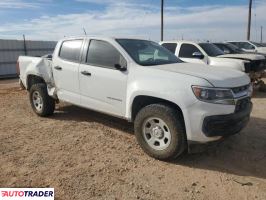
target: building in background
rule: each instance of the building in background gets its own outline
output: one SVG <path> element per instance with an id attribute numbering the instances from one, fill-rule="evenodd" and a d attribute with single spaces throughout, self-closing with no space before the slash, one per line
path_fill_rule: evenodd
<path id="1" fill-rule="evenodd" d="M 0 78 L 3 77 L 12 77 L 16 76 L 16 63 L 19 56 L 22 55 L 35 56 L 39 57 L 48 54 L 52 54 L 56 45 L 57 42 L 53 41 L 32 41 L 14 40 L 1 40 L 0 38 Z"/>

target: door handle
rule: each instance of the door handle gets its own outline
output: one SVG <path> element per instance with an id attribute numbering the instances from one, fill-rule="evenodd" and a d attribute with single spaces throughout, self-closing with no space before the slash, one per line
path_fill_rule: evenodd
<path id="1" fill-rule="evenodd" d="M 86 76 L 91 76 L 91 73 L 87 71 L 83 71 L 80 73 Z"/>
<path id="2" fill-rule="evenodd" d="M 58 66 L 55 66 L 54 69 L 58 70 L 62 70 L 62 67 Z"/>

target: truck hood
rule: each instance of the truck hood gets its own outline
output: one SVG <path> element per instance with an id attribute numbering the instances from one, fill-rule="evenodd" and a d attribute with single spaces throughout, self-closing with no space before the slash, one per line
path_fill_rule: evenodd
<path id="1" fill-rule="evenodd" d="M 152 68 L 175 73 L 179 73 L 201 78 L 206 80 L 211 83 L 214 87 L 218 87 L 229 88 L 238 87 L 249 84 L 250 83 L 250 79 L 249 78 L 246 74 L 236 70 L 226 69 L 219 67 L 214 67 L 206 65 L 199 64 L 185 63 L 179 63 L 177 64 L 162 65 L 154 66 L 149 66 L 152 67 Z"/>
<path id="2" fill-rule="evenodd" d="M 261 53 L 266 54 L 266 47 L 257 47 L 258 54 L 259 53 Z"/>
<path id="3" fill-rule="evenodd" d="M 264 56 L 257 54 L 246 54 L 242 53 L 244 54 L 227 54 L 219 56 L 217 57 L 224 58 L 233 58 L 247 60 L 260 60 L 264 59 Z"/>
<path id="4" fill-rule="evenodd" d="M 234 63 L 243 64 L 243 60 L 240 60 L 236 58 L 230 58 L 218 56 L 219 57 L 209 57 L 210 62 L 211 61 L 214 61 L 218 63 L 221 63 L 222 66 L 222 63 Z"/>

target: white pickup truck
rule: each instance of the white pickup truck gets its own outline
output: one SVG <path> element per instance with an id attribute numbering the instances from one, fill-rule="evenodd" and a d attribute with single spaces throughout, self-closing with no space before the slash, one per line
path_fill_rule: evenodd
<path id="1" fill-rule="evenodd" d="M 263 45 L 255 42 L 249 41 L 228 41 L 227 43 L 233 44 L 234 45 L 238 47 L 246 52 L 253 53 L 258 53 L 263 55 L 266 56 L 266 46 Z"/>
<path id="2" fill-rule="evenodd" d="M 251 97 L 252 89 L 249 77 L 244 73 L 234 70 L 219 68 L 214 69 L 208 66 L 183 62 L 166 49 L 154 42 L 145 40 L 121 38 L 89 37 L 67 38 L 59 41 L 54 52 L 52 60 L 45 58 L 37 58 L 21 56 L 18 60 L 18 67 L 20 71 L 20 81 L 29 92 L 29 98 L 34 112 L 40 116 L 48 116 L 53 114 L 56 102 L 63 101 L 125 119 L 134 123 L 135 134 L 138 142 L 144 151 L 152 157 L 163 160 L 173 159 L 190 149 L 191 144 L 205 143 L 216 141 L 239 132 L 245 127 L 249 119 L 252 108 Z"/>
<path id="3" fill-rule="evenodd" d="M 225 58 L 223 57 L 224 53 L 217 47 L 213 44 L 204 42 L 200 43 L 195 42 L 191 41 L 162 41 L 164 42 L 160 42 L 160 44 L 169 50 L 182 60 L 186 62 L 200 64 L 210 65 L 210 66 L 227 68 L 236 70 L 244 72 L 247 72 L 250 66 L 250 62 L 246 60 L 235 59 L 229 58 Z"/>

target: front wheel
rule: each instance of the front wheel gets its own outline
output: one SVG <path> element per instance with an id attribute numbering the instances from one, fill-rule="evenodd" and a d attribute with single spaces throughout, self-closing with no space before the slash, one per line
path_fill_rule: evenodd
<path id="1" fill-rule="evenodd" d="M 182 116 L 179 111 L 167 105 L 161 104 L 153 104 L 147 106 L 140 110 L 136 117 L 134 124 L 135 134 L 138 142 L 142 149 L 150 156 L 160 160 L 168 160 L 173 159 L 177 157 L 183 153 L 186 148 L 186 135 Z"/>
<path id="2" fill-rule="evenodd" d="M 55 105 L 55 100 L 51 97 L 48 94 L 46 84 L 42 83 L 37 83 L 39 84 L 35 84 L 30 88 L 30 92 L 29 94 L 31 106 L 34 112 L 38 115 L 42 117 L 46 117 L 51 115 L 54 113 Z"/>

